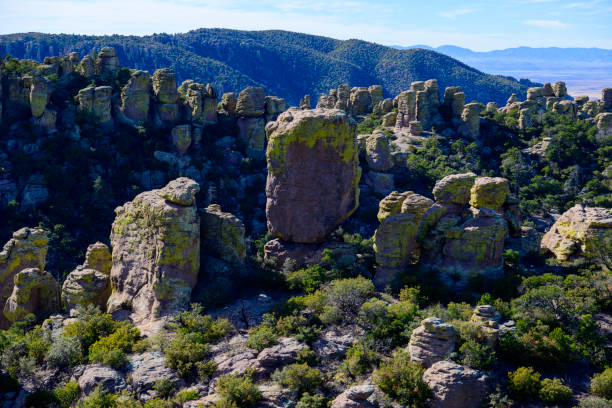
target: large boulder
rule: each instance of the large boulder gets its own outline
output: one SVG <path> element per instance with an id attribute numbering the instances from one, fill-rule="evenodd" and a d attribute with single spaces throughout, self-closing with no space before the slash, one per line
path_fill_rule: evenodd
<path id="1" fill-rule="evenodd" d="M 393 167 L 393 162 L 391 154 L 391 150 L 388 138 L 382 131 L 373 131 L 375 132 L 366 139 L 366 157 L 369 167 L 374 170 L 384 172 Z"/>
<path id="2" fill-rule="evenodd" d="M 452 325 L 444 323 L 441 319 L 434 317 L 423 319 L 421 326 L 414 329 L 411 335 L 408 347 L 408 351 L 410 355 L 411 361 L 421 363 L 426 369 L 435 363 L 447 359 L 454 350 L 456 335 L 456 331 Z"/>
<path id="3" fill-rule="evenodd" d="M 238 97 L 236 108 L 237 115 L 244 117 L 258 117 L 264 115 L 265 111 L 265 92 L 263 88 L 250 86 L 241 91 Z"/>
<path id="4" fill-rule="evenodd" d="M 98 242 L 88 247 L 84 264 L 79 266 L 67 276 L 62 286 L 62 303 L 68 311 L 79 305 L 86 305 L 93 304 L 105 309 L 110 292 L 110 275 L 112 264 L 112 257 L 107 245 Z"/>
<path id="5" fill-rule="evenodd" d="M 423 376 L 424 382 L 429 386 L 433 393 L 433 397 L 429 404 L 430 408 L 469 408 L 481 406 L 482 400 L 486 393 L 486 376 L 482 373 L 478 371 L 458 364 L 452 361 L 439 361 L 426 370 Z"/>
<path id="6" fill-rule="evenodd" d="M 165 315 L 179 310 L 186 305 L 190 298 L 191 291 L 196 284 L 200 260 L 200 220 L 195 203 L 195 196 L 200 186 L 189 178 L 180 178 L 170 182 L 165 188 L 141 193 L 133 200 L 116 209 L 116 217 L 111 230 L 111 240 L 113 265 L 111 271 L 111 279 L 112 293 L 108 301 L 108 311 L 113 312 L 122 309 L 128 309 L 135 313 L 134 319 L 143 320 Z"/>
<path id="7" fill-rule="evenodd" d="M 112 47 L 103 47 L 97 55 L 95 63 L 95 71 L 97 75 L 115 74 L 119 67 L 119 61 L 116 55 L 116 50 Z"/>
<path id="8" fill-rule="evenodd" d="M 474 140 L 478 139 L 480 134 L 480 114 L 482 107 L 480 103 L 473 102 L 465 105 L 463 111 L 461 115 L 461 124 L 459 128 L 460 133 L 465 137 L 470 138 Z"/>
<path id="9" fill-rule="evenodd" d="M 132 73 L 130 78 L 127 83 L 123 88 L 121 93 L 122 107 L 123 114 L 130 120 L 140 123 L 147 120 L 149 111 L 151 87 L 151 79 L 147 71 L 141 71 L 139 70 Z"/>
<path id="10" fill-rule="evenodd" d="M 28 314 L 33 313 L 39 317 L 45 317 L 60 310 L 59 291 L 59 284 L 51 274 L 36 268 L 26 268 L 15 274 L 13 292 L 6 302 L 3 312 L 6 319 L 10 322 L 15 322 L 20 320 Z"/>
<path id="11" fill-rule="evenodd" d="M 46 262 L 46 256 L 48 249 L 48 235 L 44 230 L 37 228 L 23 228 L 13 233 L 12 239 L 7 242 L 0 253 L 0 308 L 4 309 L 5 304 L 13 292 L 15 276 L 21 271 L 28 268 L 36 268 L 39 270 L 44 270 Z M 9 321 L 5 318 L 3 314 L 0 314 L 0 329 L 6 329 L 9 325 Z"/>
<path id="12" fill-rule="evenodd" d="M 138 393 L 142 393 L 151 390 L 157 381 L 164 378 L 170 381 L 176 386 L 182 385 L 183 381 L 178 377 L 176 371 L 167 367 L 167 362 L 163 355 L 158 351 L 150 351 L 140 354 L 136 354 L 129 357 L 128 364 L 130 381 L 134 389 Z"/>
<path id="13" fill-rule="evenodd" d="M 189 114 L 194 122 L 204 125 L 209 125 L 217 123 L 217 94 L 215 89 L 210 84 L 204 85 L 190 80 L 186 80 L 181 85 L 178 90 L 189 109 Z"/>
<path id="14" fill-rule="evenodd" d="M 266 133 L 265 128 L 265 121 L 263 117 L 240 117 L 237 121 L 239 132 L 238 138 L 245 147 L 247 156 L 258 159 L 263 159 L 265 152 Z"/>
<path id="15" fill-rule="evenodd" d="M 102 123 L 106 123 L 112 120 L 111 111 L 111 104 L 112 88 L 109 86 L 102 86 L 98 87 L 90 86 L 80 90 L 76 97 L 78 104 L 79 110 L 92 114 L 97 119 Z"/>
<path id="16" fill-rule="evenodd" d="M 509 187 L 509 183 L 507 179 L 498 177 L 479 177 L 475 179 L 474 184 L 471 189 L 470 205 L 476 208 L 487 207 L 497 211 L 503 206 L 510 191 Z"/>
<path id="17" fill-rule="evenodd" d="M 358 163 L 358 154 L 354 123 L 343 111 L 322 109 L 308 110 L 290 109 L 279 116 L 278 120 L 269 124 L 267 129 L 269 141 L 266 154 L 268 170 L 266 190 L 267 200 L 266 206 L 267 226 L 272 235 L 289 242 L 304 243 L 319 243 L 341 223 L 355 211 L 358 205 L 359 193 L 358 185 L 361 173 Z"/>
<path id="18" fill-rule="evenodd" d="M 461 205 L 466 205 L 470 199 L 471 190 L 477 175 L 473 173 L 464 173 L 462 174 L 455 174 L 447 176 L 436 182 L 433 192 L 436 202 Z"/>
<path id="19" fill-rule="evenodd" d="M 125 388 L 126 386 L 123 376 L 120 372 L 112 368 L 100 365 L 94 365 L 86 367 L 86 368 L 78 379 L 79 388 L 83 395 L 88 396 L 95 388 L 100 387 L 105 391 L 113 393 L 114 392 L 118 392 Z"/>
<path id="20" fill-rule="evenodd" d="M 155 70 L 152 80 L 152 85 L 155 96 L 158 102 L 166 104 L 172 104 L 176 103 L 178 98 L 177 83 L 177 78 L 175 73 L 172 69 L 166 68 Z"/>
<path id="21" fill-rule="evenodd" d="M 333 400 L 331 404 L 331 408 L 373 408 L 378 406 L 378 404 L 373 403 L 368 400 L 375 391 L 374 385 L 370 384 L 366 384 L 362 385 L 354 386 L 344 391 Z"/>
<path id="22" fill-rule="evenodd" d="M 554 224 L 542 239 L 541 245 L 543 250 L 552 252 L 560 260 L 569 260 L 577 256 L 598 259 L 612 256 L 612 210 L 604 208 L 585 207 L 578 204 L 564 213 Z"/>
<path id="23" fill-rule="evenodd" d="M 32 81 L 29 98 L 30 102 L 31 113 L 34 118 L 38 118 L 42 116 L 45 112 L 46 107 L 49 101 L 51 93 L 50 82 L 47 78 L 43 77 L 35 77 Z"/>
<path id="24" fill-rule="evenodd" d="M 243 263 L 246 256 L 245 227 L 242 221 L 231 213 L 223 212 L 218 204 L 211 204 L 200 212 L 201 216 L 201 238 L 202 248 L 212 252 L 213 255 L 231 264 L 240 265 Z"/>

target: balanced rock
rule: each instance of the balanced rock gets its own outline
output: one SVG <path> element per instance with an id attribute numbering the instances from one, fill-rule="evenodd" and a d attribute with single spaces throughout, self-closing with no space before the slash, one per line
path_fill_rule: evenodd
<path id="1" fill-rule="evenodd" d="M 147 120 L 149 111 L 151 87 L 151 79 L 149 76 L 148 72 L 139 70 L 132 73 L 130 78 L 127 83 L 123 88 L 121 93 L 122 107 L 123 114 L 130 120 L 141 123 Z"/>
<path id="2" fill-rule="evenodd" d="M 95 73 L 95 67 L 93 59 L 89 55 L 85 55 L 81 61 L 80 66 L 79 72 L 86 78 L 91 78 Z"/>
<path id="3" fill-rule="evenodd" d="M 116 209 L 116 217 L 111 230 L 111 238 L 113 265 L 111 271 L 112 293 L 108 301 L 108 311 L 113 312 L 122 309 L 131 309 L 137 321 L 162 316 L 179 310 L 186 305 L 190 298 L 191 291 L 196 284 L 200 260 L 200 220 L 195 203 L 195 196 L 199 191 L 199 185 L 189 178 L 178 178 L 161 189 L 141 193 L 133 200 Z"/>
<path id="4" fill-rule="evenodd" d="M 429 404 L 430 408 L 469 408 L 481 406 L 481 403 L 486 393 L 486 376 L 481 372 L 458 364 L 452 361 L 439 361 L 426 370 L 423 376 L 424 382 L 429 386 L 433 393 L 433 397 Z"/>
<path id="5" fill-rule="evenodd" d="M 552 252 L 560 260 L 569 260 L 576 256 L 583 256 L 589 258 L 596 258 L 609 257 L 612 252 L 612 210 L 604 208 L 585 207 L 578 204 L 564 213 L 544 236 L 541 243 L 543 250 Z"/>
<path id="6" fill-rule="evenodd" d="M 358 163 L 358 154 L 354 123 L 343 111 L 322 109 L 308 110 L 290 109 L 279 116 L 278 120 L 269 124 L 267 128 L 269 142 L 266 153 L 268 170 L 266 189 L 267 200 L 266 211 L 268 229 L 272 235 L 289 242 L 304 243 L 319 243 L 341 223 L 355 211 L 358 205 L 359 195 L 358 185 L 361 173 Z"/>
<path id="7" fill-rule="evenodd" d="M 201 240 L 202 248 L 212 252 L 215 256 L 231 264 L 240 265 L 243 263 L 246 256 L 245 227 L 242 221 L 231 213 L 222 212 L 221 207 L 217 204 L 211 204 L 201 212 Z"/>
<path id="8" fill-rule="evenodd" d="M 501 316 L 491 305 L 480 305 L 475 308 L 471 317 L 471 321 L 477 328 L 479 337 L 485 340 L 490 346 L 494 346 L 497 342 L 499 331 L 498 329 Z"/>
<path id="9" fill-rule="evenodd" d="M 114 74 L 119 68 L 119 61 L 116 55 L 116 50 L 112 47 L 103 47 L 97 56 L 95 63 L 95 70 L 97 75 Z"/>
<path id="10" fill-rule="evenodd" d="M 28 314 L 33 313 L 40 317 L 45 317 L 60 310 L 59 288 L 59 284 L 51 274 L 36 268 L 28 268 L 22 270 L 14 276 L 14 286 L 11 295 L 7 300 L 3 310 L 4 316 L 9 322 L 15 322 L 20 320 Z"/>
<path id="11" fill-rule="evenodd" d="M 264 115 L 265 111 L 265 92 L 263 88 L 250 86 L 241 91 L 239 95 L 236 106 L 236 112 L 239 116 L 248 117 L 258 117 Z"/>
<path id="12" fill-rule="evenodd" d="M 51 95 L 50 82 L 47 78 L 43 77 L 34 77 L 30 88 L 30 92 L 29 99 L 32 116 L 35 118 L 41 117 L 45 112 L 46 107 L 49 101 L 50 95 Z"/>
<path id="13" fill-rule="evenodd" d="M 476 208 L 487 207 L 497 211 L 503 206 L 510 191 L 509 188 L 509 183 L 507 179 L 498 177 L 477 177 L 471 189 L 471 196 L 469 204 Z"/>
<path id="14" fill-rule="evenodd" d="M 21 271 L 28 268 L 36 268 L 39 270 L 44 270 L 46 261 L 46 256 L 48 249 L 48 235 L 44 230 L 37 228 L 23 228 L 13 233 L 12 239 L 7 242 L 0 253 L 0 307 L 2 310 L 13 291 L 15 277 Z M 5 319 L 4 315 L 0 313 L 0 329 L 6 329 L 9 325 L 9 321 Z"/>
<path id="15" fill-rule="evenodd" d="M 442 179 L 437 181 L 433 190 L 433 194 L 437 202 L 441 203 L 456 204 L 462 206 L 467 204 L 470 199 L 471 190 L 476 178 L 475 173 L 465 173 L 461 174 L 455 174 L 447 176 Z"/>
<path id="16" fill-rule="evenodd" d="M 204 125 L 208 125 L 217 123 L 217 94 L 215 89 L 209 84 L 205 86 L 205 85 L 197 83 L 191 80 L 186 80 L 181 85 L 178 90 L 179 93 L 185 101 L 189 108 L 189 114 L 194 122 Z"/>
<path id="17" fill-rule="evenodd" d="M 112 120 L 111 111 L 111 102 L 112 88 L 109 86 L 104 86 L 98 87 L 90 86 L 79 91 L 76 97 L 79 105 L 79 110 L 93 114 L 95 118 L 99 120 L 102 123 L 106 123 Z"/>
<path id="18" fill-rule="evenodd" d="M 561 82 L 556 82 L 553 87 L 553 90 L 556 98 L 563 98 L 567 96 L 567 90 L 566 85 L 565 83 L 560 81 Z"/>
<path id="19" fill-rule="evenodd" d="M 105 309 L 110 292 L 110 275 L 112 264 L 112 258 L 108 246 L 100 242 L 88 246 L 85 263 L 79 266 L 67 276 L 62 286 L 62 291 L 61 295 L 64 306 L 69 310 L 79 305 L 85 306 L 90 304 L 97 305 Z"/>
<path id="20" fill-rule="evenodd" d="M 384 172 L 393 167 L 393 162 L 391 154 L 391 150 L 388 138 L 382 131 L 378 130 L 366 139 L 366 157 L 369 167 L 374 170 Z"/>
<path id="21" fill-rule="evenodd" d="M 408 351 L 413 362 L 419 362 L 426 368 L 430 367 L 436 362 L 444 360 L 450 356 L 454 349 L 456 336 L 455 328 L 452 325 L 444 323 L 441 319 L 435 317 L 431 317 L 423 320 L 421 325 L 414 330 L 411 335 L 408 347 Z"/>

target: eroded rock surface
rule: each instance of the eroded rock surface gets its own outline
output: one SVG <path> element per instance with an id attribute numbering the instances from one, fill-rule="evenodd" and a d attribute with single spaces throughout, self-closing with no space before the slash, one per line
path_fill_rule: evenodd
<path id="1" fill-rule="evenodd" d="M 435 363 L 443 360 L 449 357 L 454 350 L 456 334 L 455 330 L 453 326 L 445 323 L 439 318 L 431 317 L 423 320 L 421 325 L 414 330 L 411 335 L 408 350 L 412 361 L 421 363 L 426 369 Z"/>
<path id="2" fill-rule="evenodd" d="M 480 406 L 483 398 L 486 392 L 486 376 L 482 373 L 478 371 L 458 364 L 452 361 L 439 361 L 434 364 L 424 373 L 423 378 L 424 382 L 430 387 L 433 393 L 433 397 L 429 406 L 433 408 L 470 408 Z"/>
<path id="3" fill-rule="evenodd" d="M 110 275 L 112 264 L 112 258 L 108 246 L 99 242 L 88 246 L 85 263 L 79 266 L 67 276 L 62 286 L 62 303 L 68 311 L 78 305 L 85 305 L 92 304 L 100 306 L 101 309 L 105 309 L 110 292 Z"/>

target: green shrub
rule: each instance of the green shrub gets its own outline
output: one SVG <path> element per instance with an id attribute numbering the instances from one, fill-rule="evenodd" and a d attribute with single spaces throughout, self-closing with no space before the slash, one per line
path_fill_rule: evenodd
<path id="1" fill-rule="evenodd" d="M 468 340 L 461 346 L 459 350 L 463 357 L 462 363 L 477 370 L 488 370 L 495 363 L 496 359 L 494 350 L 489 345 L 482 345 L 472 340 Z"/>
<path id="2" fill-rule="evenodd" d="M 226 400 L 225 405 L 216 404 L 217 408 L 234 406 L 242 408 L 253 407 L 262 397 L 257 386 L 253 381 L 251 373 L 247 372 L 244 376 L 232 375 L 225 375 L 218 378 L 216 388 L 216 393 L 219 394 L 222 400 Z"/>
<path id="3" fill-rule="evenodd" d="M 595 374 L 592 378 L 590 387 L 592 392 L 597 395 L 603 397 L 607 399 L 612 399 L 612 368 L 608 368 L 601 373 Z"/>
<path id="4" fill-rule="evenodd" d="M 247 347 L 260 351 L 277 343 L 277 335 L 273 329 L 264 325 L 260 325 L 253 329 L 249 333 L 249 337 L 246 343 Z"/>
<path id="5" fill-rule="evenodd" d="M 298 351 L 297 354 L 296 361 L 297 363 L 306 364 L 310 366 L 315 365 L 317 362 L 317 354 L 309 347 L 307 347 L 303 349 Z"/>
<path id="6" fill-rule="evenodd" d="M 117 400 L 117 396 L 106 391 L 99 386 L 91 392 L 88 397 L 78 402 L 77 407 L 80 408 L 114 408 L 116 404 Z"/>
<path id="7" fill-rule="evenodd" d="M 322 321 L 327 324 L 339 323 L 343 321 L 347 323 L 352 323 L 356 321 L 362 305 L 374 295 L 375 287 L 371 281 L 362 277 L 337 280 L 330 283 L 322 290 L 326 300 L 321 317 Z"/>
<path id="8" fill-rule="evenodd" d="M 172 340 L 169 345 L 163 348 L 163 353 L 166 359 L 166 364 L 171 368 L 176 369 L 180 377 L 187 378 L 192 377 L 199 373 L 199 368 L 204 368 L 207 363 L 203 362 L 210 350 L 210 346 L 204 342 L 201 333 L 183 333 L 179 332 Z"/>
<path id="9" fill-rule="evenodd" d="M 78 399 L 80 391 L 77 381 L 69 381 L 63 386 L 59 386 L 55 388 L 53 392 L 57 400 L 62 408 L 68 408 Z"/>
<path id="10" fill-rule="evenodd" d="M 546 379 L 542 380 L 540 389 L 539 394 L 540 399 L 544 402 L 549 403 L 564 403 L 570 400 L 572 396 L 572 389 L 564 384 L 559 378 L 555 378 L 551 379 Z"/>
<path id="11" fill-rule="evenodd" d="M 322 383 L 321 372 L 317 369 L 311 368 L 306 364 L 300 364 L 296 363 L 285 367 L 281 370 L 274 371 L 273 379 L 283 386 L 295 391 L 300 395 L 306 392 L 311 392 Z"/>
<path id="12" fill-rule="evenodd" d="M 331 281 L 340 277 L 339 271 L 334 269 L 328 270 L 318 264 L 314 266 L 300 269 L 287 273 L 286 278 L 287 286 L 292 290 L 302 290 L 307 293 L 312 293 L 323 283 Z"/>
<path id="13" fill-rule="evenodd" d="M 90 305 L 86 308 L 78 307 L 77 310 L 79 317 L 76 321 L 69 324 L 63 329 L 63 336 L 76 338 L 81 344 L 83 350 L 85 351 L 100 338 L 108 336 L 114 332 L 119 324 L 113 320 L 110 314 L 101 313 L 99 308 Z"/>
<path id="14" fill-rule="evenodd" d="M 418 364 L 410 361 L 410 357 L 408 353 L 400 350 L 396 352 L 392 358 L 381 363 L 379 368 L 374 371 L 373 381 L 383 393 L 400 403 L 415 408 L 425 407 L 427 401 L 432 395 L 431 391 L 427 384 L 423 381 L 422 376 L 425 370 Z"/>
<path id="15" fill-rule="evenodd" d="M 295 408 L 327 408 L 327 400 L 324 395 L 317 393 L 314 394 L 304 393 L 300 400 L 297 403 Z"/>
<path id="16" fill-rule="evenodd" d="M 46 356 L 46 360 L 50 367 L 55 368 L 63 368 L 77 364 L 81 361 L 83 352 L 82 351 L 80 342 L 76 338 L 70 337 L 59 336 L 54 338 Z"/>
<path id="17" fill-rule="evenodd" d="M 186 390 L 179 392 L 176 396 L 176 400 L 180 403 L 184 403 L 189 401 L 193 401 L 198 399 L 202 396 L 195 390 Z"/>
<path id="18" fill-rule="evenodd" d="M 611 401 L 603 398 L 591 396 L 588 396 L 580 400 L 579 408 L 610 408 L 611 404 Z"/>
<path id="19" fill-rule="evenodd" d="M 203 314 L 203 308 L 201 304 L 193 303 L 190 311 L 184 311 L 178 315 L 175 325 L 179 331 L 188 333 L 195 332 L 200 333 L 204 342 L 209 343 L 214 342 L 226 336 L 235 330 L 228 319 L 222 319 L 214 320 L 211 316 Z"/>
<path id="20" fill-rule="evenodd" d="M 134 345 L 140 338 L 140 331 L 128 324 L 123 324 L 110 335 L 100 339 L 90 346 L 89 351 L 89 360 L 92 362 L 107 364 L 117 368 L 122 366 L 126 363 L 125 355 L 131 352 Z"/>
<path id="21" fill-rule="evenodd" d="M 159 397 L 163 398 L 167 398 L 174 393 L 176 387 L 174 383 L 170 379 L 166 378 L 161 378 L 155 382 L 152 389 L 156 392 Z"/>
<path id="22" fill-rule="evenodd" d="M 541 387 L 540 378 L 540 374 L 536 372 L 530 367 L 519 367 L 516 371 L 508 373 L 508 391 L 512 397 L 521 400 L 537 397 Z"/>
<path id="23" fill-rule="evenodd" d="M 341 374 L 346 374 L 352 377 L 369 372 L 380 360 L 380 356 L 366 344 L 362 342 L 358 342 L 348 349 L 346 355 L 345 359 L 339 368 Z"/>

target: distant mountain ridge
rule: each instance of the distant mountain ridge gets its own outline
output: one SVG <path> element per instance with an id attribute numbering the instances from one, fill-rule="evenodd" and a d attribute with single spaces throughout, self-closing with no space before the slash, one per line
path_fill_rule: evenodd
<path id="1" fill-rule="evenodd" d="M 352 86 L 382 85 L 388 97 L 409 88 L 411 82 L 436 78 L 442 91 L 447 86 L 460 86 L 465 90 L 468 100 L 493 101 L 503 104 L 513 92 L 524 98 L 528 87 L 538 85 L 527 81 L 519 82 L 513 79 L 486 74 L 452 58 L 437 52 L 421 49 L 401 50 L 359 40 L 340 41 L 330 38 L 284 31 L 243 31 L 224 29 L 201 29 L 181 34 L 156 34 L 149 36 L 95 36 L 33 33 L 0 35 L 0 54 L 42 61 L 46 56 L 61 55 L 74 51 L 85 55 L 106 45 L 115 47 L 122 65 L 147 70 L 152 73 L 156 68 L 169 67 L 175 70 L 180 80 L 193 79 L 198 82 L 215 84 L 220 92 L 237 91 L 249 85 L 266 87 L 267 93 L 285 97 L 290 104 L 297 104 L 302 96 L 310 93 L 314 100 L 344 82 Z"/>

